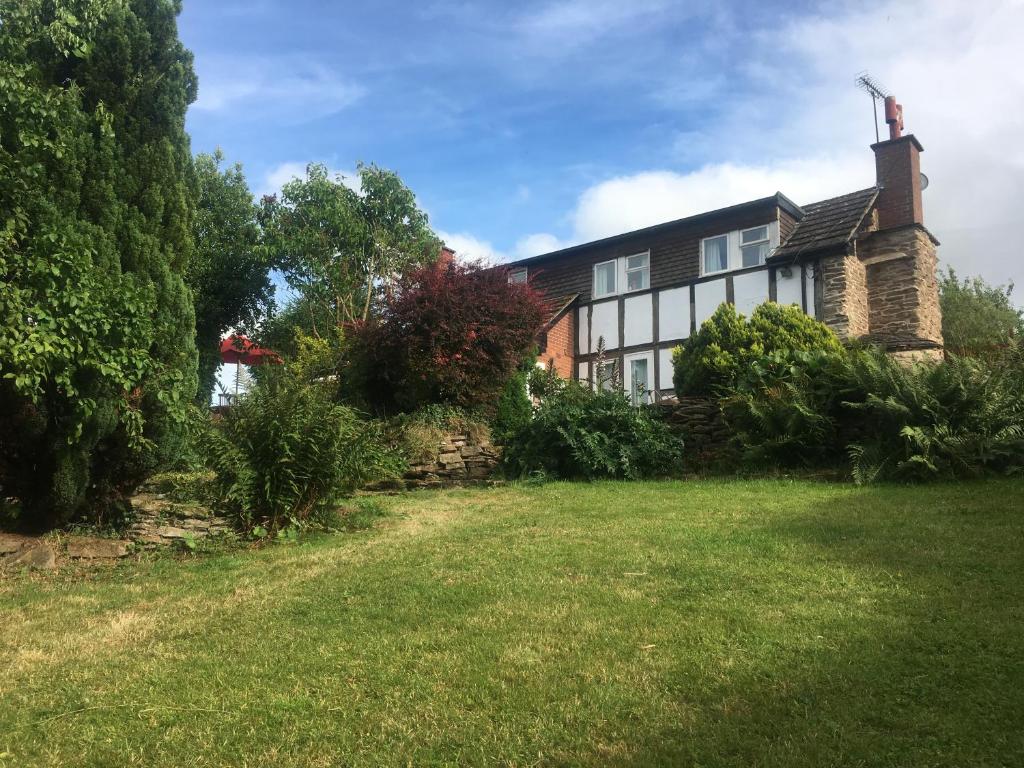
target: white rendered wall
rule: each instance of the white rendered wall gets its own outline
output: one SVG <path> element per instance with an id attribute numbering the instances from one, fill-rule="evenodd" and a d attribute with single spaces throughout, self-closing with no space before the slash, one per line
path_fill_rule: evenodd
<path id="1" fill-rule="evenodd" d="M 584 306 L 577 310 L 578 349 L 581 354 L 586 354 L 589 350 L 589 337 L 588 314 L 588 307 Z"/>
<path id="2" fill-rule="evenodd" d="M 702 323 L 711 316 L 721 303 L 726 301 L 726 280 L 722 278 L 717 280 L 695 284 L 695 312 L 696 326 L 699 330 Z"/>
<path id="3" fill-rule="evenodd" d="M 802 309 L 801 280 L 801 271 L 799 266 L 790 267 L 791 272 L 790 277 L 786 278 L 781 274 L 781 270 L 776 270 L 776 290 L 777 302 L 782 305 L 795 304 Z"/>
<path id="4" fill-rule="evenodd" d="M 804 269 L 805 277 L 807 304 L 806 313 L 816 318 L 814 296 L 815 296 L 814 287 L 813 269 L 809 266 Z"/>
<path id="5" fill-rule="evenodd" d="M 618 304 L 615 300 L 592 305 L 593 311 L 591 333 L 591 352 L 596 351 L 599 337 L 603 336 L 606 351 L 618 347 Z"/>
<path id="6" fill-rule="evenodd" d="M 587 382 L 589 378 L 589 370 L 590 364 L 585 362 L 578 365 L 578 377 L 579 381 L 583 382 Z"/>
<path id="7" fill-rule="evenodd" d="M 660 291 L 659 296 L 659 339 L 680 339 L 688 337 L 690 329 L 690 310 L 689 287 Z"/>
<path id="8" fill-rule="evenodd" d="M 653 339 L 653 324 L 652 295 L 648 293 L 637 296 L 627 297 L 624 302 L 624 342 L 626 346 L 651 343 Z"/>
<path id="9" fill-rule="evenodd" d="M 659 374 L 658 389 L 673 389 L 672 349 L 662 349 L 658 351 L 659 361 Z"/>
<path id="10" fill-rule="evenodd" d="M 734 303 L 737 311 L 749 317 L 755 308 L 769 299 L 769 283 L 768 270 L 759 270 L 759 271 L 736 275 L 733 279 L 733 287 Z"/>

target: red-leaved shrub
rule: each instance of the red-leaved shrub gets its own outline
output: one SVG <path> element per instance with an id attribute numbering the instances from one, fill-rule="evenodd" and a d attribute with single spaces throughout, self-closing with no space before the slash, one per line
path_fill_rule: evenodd
<path id="1" fill-rule="evenodd" d="M 386 298 L 380 316 L 355 329 L 355 350 L 364 399 L 377 412 L 411 411 L 428 404 L 444 404 L 468 408 L 492 408 L 510 377 L 529 352 L 548 312 L 544 298 L 528 284 L 509 284 L 506 268 L 485 268 L 478 264 L 442 263 L 413 270 L 400 278 L 394 291 Z"/>

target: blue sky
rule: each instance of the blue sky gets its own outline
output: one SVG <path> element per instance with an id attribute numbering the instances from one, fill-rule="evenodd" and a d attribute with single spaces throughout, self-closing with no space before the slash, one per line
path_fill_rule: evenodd
<path id="1" fill-rule="evenodd" d="M 1018 140 L 1024 127 L 1024 76 L 1016 65 L 1018 40 L 1024 32 L 1024 7 L 1018 0 L 785 3 L 676 3 L 663 0 L 535 0 L 524 3 L 243 1 L 185 0 L 179 33 L 195 55 L 201 95 L 187 117 L 194 152 L 223 148 L 229 160 L 242 162 L 254 192 L 270 192 L 312 160 L 349 174 L 360 160 L 395 169 L 416 193 L 439 233 L 463 255 L 502 259 L 533 255 L 557 247 L 781 191 L 800 203 L 867 186 L 873 182 L 871 102 L 852 85 L 856 73 L 867 69 L 890 87 L 905 105 L 908 127 L 924 144 L 923 168 L 933 181 L 925 197 L 926 223 L 945 245 L 939 255 L 965 272 L 1024 283 L 1023 261 L 1004 227 L 1016 218 L 1024 185 L 1024 153 Z"/>

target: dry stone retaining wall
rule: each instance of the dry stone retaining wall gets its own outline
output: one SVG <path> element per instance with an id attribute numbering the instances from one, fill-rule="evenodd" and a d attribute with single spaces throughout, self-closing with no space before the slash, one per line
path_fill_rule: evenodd
<path id="1" fill-rule="evenodd" d="M 475 436 L 467 432 L 445 434 L 438 444 L 436 455 L 429 460 L 411 465 L 406 473 L 399 479 L 375 484 L 366 490 L 395 490 L 425 488 L 436 488 L 481 483 L 487 481 L 494 472 L 500 460 L 500 447 L 496 446 L 486 436 Z"/>
<path id="2" fill-rule="evenodd" d="M 656 413 L 674 431 L 680 434 L 685 441 L 684 454 L 684 464 L 689 469 L 705 469 L 731 460 L 734 452 L 731 441 L 732 434 L 723 417 L 717 401 L 708 398 L 694 397 L 684 397 L 656 405 Z"/>

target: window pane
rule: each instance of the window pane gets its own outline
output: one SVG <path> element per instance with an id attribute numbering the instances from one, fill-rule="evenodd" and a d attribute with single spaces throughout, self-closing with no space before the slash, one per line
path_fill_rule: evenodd
<path id="1" fill-rule="evenodd" d="M 509 283 L 527 283 L 527 269 L 520 269 L 518 270 L 514 270 L 509 273 Z"/>
<path id="2" fill-rule="evenodd" d="M 768 243 L 761 243 L 754 245 L 741 246 L 742 260 L 742 266 L 747 267 L 756 266 L 764 263 L 768 253 Z"/>
<path id="3" fill-rule="evenodd" d="M 648 389 L 648 362 L 646 358 L 636 359 L 631 361 L 631 399 L 634 404 L 638 404 L 646 401 L 646 393 Z"/>
<path id="4" fill-rule="evenodd" d="M 604 390 L 612 390 L 615 377 L 615 362 L 611 361 L 603 363 L 598 370 L 598 379 L 597 384 L 599 389 Z"/>
<path id="5" fill-rule="evenodd" d="M 649 270 L 645 268 L 629 271 L 626 276 L 627 282 L 627 290 L 640 290 L 648 287 Z"/>
<path id="6" fill-rule="evenodd" d="M 704 271 L 707 273 L 728 269 L 727 236 L 722 236 L 711 238 L 704 241 Z"/>
<path id="7" fill-rule="evenodd" d="M 608 295 L 616 291 L 615 281 L 616 267 L 615 262 L 608 262 L 608 263 L 597 265 L 594 270 L 594 293 L 598 296 Z"/>
<path id="8" fill-rule="evenodd" d="M 627 257 L 627 270 L 636 269 L 647 266 L 648 262 L 648 254 L 639 254 L 633 256 Z"/>
<path id="9" fill-rule="evenodd" d="M 768 239 L 768 230 L 767 226 L 763 226 L 746 230 L 741 233 L 741 242 L 745 244 L 748 243 L 752 243 Z"/>

